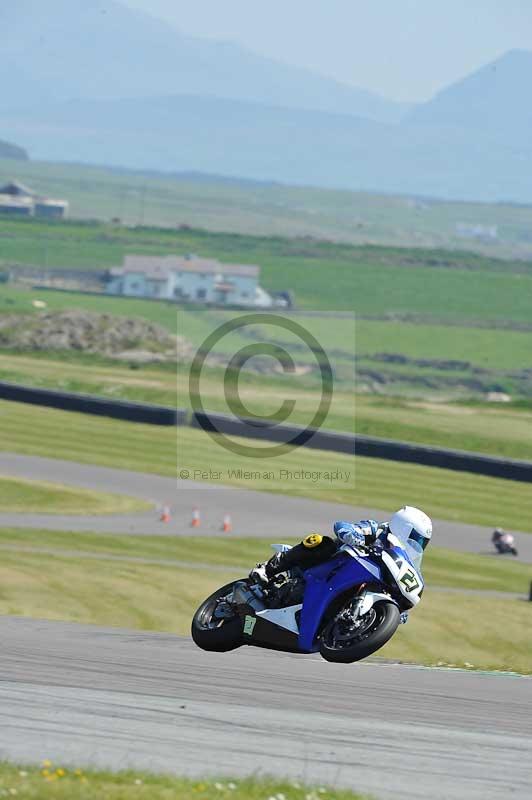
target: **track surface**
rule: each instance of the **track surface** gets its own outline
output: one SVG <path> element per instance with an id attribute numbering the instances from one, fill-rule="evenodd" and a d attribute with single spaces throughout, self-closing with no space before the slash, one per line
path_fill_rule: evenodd
<path id="1" fill-rule="evenodd" d="M 319 783 L 334 783 L 373 792 L 379 799 L 402 797 L 437 800 L 491 800 L 528 798 L 532 776 L 532 679 L 424 669 L 389 664 L 331 665 L 314 656 L 295 656 L 245 648 L 226 655 L 203 654 L 187 638 L 13 618 L 0 619 L 0 758 L 32 762 L 46 757 L 64 763 L 118 768 L 130 766 L 192 775 L 272 773 Z"/>
<path id="2" fill-rule="evenodd" d="M 202 654 L 189 640 L 173 636 L 3 617 L 0 624 L 0 758 L 34 762 L 46 757 L 65 763 L 120 768 L 129 766 L 192 775 L 270 773 L 316 782 L 346 785 L 385 799 L 404 795 L 418 800 L 498 800 L 502 797 L 528 798 L 532 776 L 532 679 L 433 670 L 375 662 L 352 666 L 330 665 L 313 656 L 294 656 L 247 648 L 225 655 Z M 200 534 L 219 535 L 222 514 L 227 511 L 233 516 L 233 535 L 265 537 L 273 541 L 314 529 L 328 530 L 334 518 L 387 517 L 389 512 L 303 500 L 48 459 L 0 453 L 0 473 L 131 495 L 172 506 L 173 523 L 161 526 L 155 511 L 136 515 L 79 517 L 48 515 L 0 514 L 0 525 L 120 533 L 190 535 L 190 512 L 196 504 L 203 514 Z M 439 521 L 435 526 L 437 545 L 472 552 L 489 552 L 489 530 Z M 532 535 L 518 538 L 522 559 L 532 562 Z"/>
<path id="3" fill-rule="evenodd" d="M 74 531 L 79 530 L 116 533 L 191 535 L 190 520 L 193 507 L 198 506 L 202 515 L 201 535 L 221 535 L 222 516 L 228 511 L 232 517 L 233 535 L 264 537 L 271 541 L 301 535 L 311 530 L 329 531 L 335 519 L 387 518 L 394 509 L 382 510 L 340 505 L 233 488 L 225 486 L 177 480 L 152 474 L 145 474 L 51 459 L 0 452 L 0 473 L 30 479 L 43 479 L 72 486 L 125 494 L 148 500 L 159 506 L 167 504 L 172 508 L 172 522 L 166 525 L 160 524 L 156 511 L 132 515 L 85 516 L 66 516 L 51 514 L 0 514 L 0 527 L 32 527 Z M 491 530 L 482 527 L 436 520 L 434 542 L 437 546 L 469 552 L 491 553 Z M 519 560 L 532 563 L 532 535 L 517 534 Z"/>

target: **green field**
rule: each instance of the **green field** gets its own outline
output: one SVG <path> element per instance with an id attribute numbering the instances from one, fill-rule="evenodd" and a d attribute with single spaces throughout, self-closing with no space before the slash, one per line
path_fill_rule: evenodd
<path id="1" fill-rule="evenodd" d="M 223 585 L 233 578 L 230 571 L 193 570 L 162 565 L 109 561 L 104 556 L 99 560 L 79 558 L 75 553 L 67 556 L 57 554 L 45 555 L 3 550 L 0 571 L 2 591 L 0 598 L 0 614 L 71 621 L 81 623 L 149 630 L 169 631 L 182 634 L 188 633 L 191 614 L 202 598 L 208 596 L 217 585 Z M 72 539 L 71 551 L 76 549 Z"/>
<path id="2" fill-rule="evenodd" d="M 508 330 L 495 328 L 374 320 L 347 316 L 335 318 L 334 314 L 310 315 L 279 312 L 280 319 L 292 319 L 315 336 L 325 350 L 341 357 L 356 358 L 362 362 L 374 360 L 378 363 L 380 354 L 402 355 L 411 360 L 432 360 L 425 368 L 436 372 L 440 361 L 459 361 L 463 363 L 454 367 L 455 371 L 467 372 L 469 367 L 498 370 L 518 370 L 529 366 L 532 341 L 532 330 Z M 184 336 L 198 346 L 206 336 L 225 321 L 238 318 L 239 312 L 186 310 L 169 303 L 62 292 L 16 289 L 3 285 L 0 289 L 0 314 L 36 314 L 40 312 L 31 305 L 34 300 L 44 301 L 49 311 L 75 308 L 125 317 L 137 317 L 159 324 L 170 332 Z M 284 341 L 291 338 L 286 332 L 263 324 L 262 328 L 268 341 Z M 236 332 L 225 338 L 220 352 L 234 352 L 234 346 L 248 340 Z M 530 302 L 528 296 L 520 296 L 524 317 L 530 314 Z M 312 354 L 305 352 L 299 357 L 308 362 L 312 361 Z M 414 364 L 418 371 L 422 374 L 423 366 Z M 443 365 L 447 373 L 452 365 Z"/>
<path id="3" fill-rule="evenodd" d="M 175 476 L 178 469 L 189 468 L 192 478 L 203 479 L 194 471 L 215 470 L 221 471 L 221 482 L 250 489 L 390 510 L 407 503 L 425 508 L 432 517 L 491 526 L 498 520 L 503 508 L 505 527 L 532 532 L 532 497 L 527 484 L 446 470 L 358 457 L 354 460 L 348 456 L 303 448 L 271 460 L 246 458 L 229 453 L 203 432 L 187 428 L 179 428 L 177 434 L 177 457 L 175 431 L 169 428 L 137 424 L 7 402 L 0 402 L 0 434 L 4 450 L 66 459 L 75 461 Z M 330 481 L 315 477 L 315 473 L 337 470 L 345 472 L 348 479 Z M 248 477 L 228 474 L 235 469 L 271 471 L 273 476 Z M 295 474 L 302 469 L 311 473 L 300 480 Z"/>
<path id="4" fill-rule="evenodd" d="M 487 326 L 469 327 L 465 321 L 462 325 L 356 318 L 322 312 L 318 315 L 301 312 L 288 317 L 313 334 L 329 356 L 338 387 L 381 396 L 405 396 L 448 401 L 457 399 L 486 398 L 489 392 L 505 392 L 517 398 L 532 397 L 532 379 L 530 355 L 532 351 L 532 330 L 502 329 Z M 0 314 L 38 314 L 32 303 L 36 300 L 45 301 L 50 312 L 74 308 L 132 318 L 141 318 L 160 325 L 172 333 L 177 333 L 195 346 L 199 346 L 206 336 L 224 322 L 235 317 L 235 312 L 187 310 L 165 303 L 48 291 L 15 289 L 4 285 L 0 290 Z M 252 328 L 254 337 L 288 346 L 298 365 L 315 368 L 308 376 L 297 375 L 297 385 L 317 387 L 318 379 L 314 357 L 306 347 L 293 351 L 296 337 L 268 324 Z M 226 358 L 249 341 L 249 330 L 246 335 L 236 332 L 224 338 L 215 351 Z M 80 356 L 76 350 L 55 355 L 72 363 Z M 529 297 L 522 294 L 523 314 L 528 313 Z M 81 362 L 78 382 L 83 381 L 83 362 Z M 3 340 L 0 330 L 0 348 Z"/>
<path id="5" fill-rule="evenodd" d="M 503 392 L 516 397 L 532 397 L 532 374 L 529 366 L 532 349 L 531 301 L 532 293 L 532 261 L 517 260 L 505 261 L 466 252 L 342 244 L 328 241 L 245 235 L 190 229 L 131 227 L 110 224 L 6 219 L 0 221 L 0 271 L 18 263 L 36 267 L 36 276 L 51 267 L 100 271 L 121 263 L 125 253 L 155 254 L 192 252 L 233 262 L 259 264 L 262 284 L 267 290 L 294 290 L 297 304 L 295 320 L 314 333 L 333 358 L 338 377 L 352 373 L 355 359 L 358 390 L 379 395 L 444 399 L 483 398 L 491 392 Z M 147 301 L 46 291 L 26 292 L 5 284 L 0 289 L 0 313 L 33 312 L 32 299 L 44 300 L 51 310 L 76 308 L 147 319 L 198 343 L 217 321 L 224 319 L 224 312 L 177 309 L 176 305 Z M 225 349 L 242 337 L 236 335 L 226 340 Z M 350 313 L 356 317 L 355 336 L 351 332 Z M 303 363 L 311 357 L 299 354 Z"/>
<path id="6" fill-rule="evenodd" d="M 268 542 L 263 540 L 230 537 L 222 538 L 202 535 L 200 539 L 193 536 L 185 537 L 117 535 L 92 533 L 13 528 L 0 530 L 0 549 L 7 552 L 31 555 L 38 551 L 46 551 L 52 560 L 57 556 L 73 555 L 73 550 L 81 556 L 97 557 L 104 560 L 107 555 L 114 560 L 134 563 L 140 559 L 162 566 L 188 565 L 188 569 L 203 570 L 206 564 L 215 565 L 237 577 L 246 574 L 255 563 L 266 559 L 272 552 Z M 428 586 L 451 589 L 527 594 L 530 578 L 530 569 L 528 565 L 484 555 L 471 554 L 447 550 L 431 545 L 423 560 L 423 573 Z M 287 543 L 295 544 L 299 540 L 295 537 Z"/>
<path id="7" fill-rule="evenodd" d="M 133 797 L 139 800 L 217 800 L 224 796 L 229 796 L 235 800 L 263 800 L 283 798 L 287 800 L 363 800 L 363 796 L 350 791 L 304 785 L 298 781 L 281 780 L 272 778 L 217 778 L 210 776 L 203 779 L 194 780 L 139 771 L 108 772 L 73 768 L 44 759 L 40 766 L 16 765 L 4 762 L 0 764 L 0 791 L 7 797 L 16 795 L 27 800 L 45 800 L 50 797 L 59 800 L 129 800 Z"/>
<path id="8" fill-rule="evenodd" d="M 21 512 L 26 513 L 35 512 L 53 514 L 101 514 L 134 512 L 150 509 L 150 505 L 140 500 L 126 496 L 69 487 L 55 484 L 44 481 L 29 481 L 0 475 L 0 512 Z"/>
<path id="9" fill-rule="evenodd" d="M 420 607 L 412 612 L 410 622 L 379 652 L 380 656 L 406 661 L 435 665 L 514 671 L 526 674 L 532 674 L 532 640 L 529 634 L 532 621 L 532 607 L 522 599 L 505 600 L 498 597 L 494 603 L 494 598 L 456 593 L 432 592 L 428 588 Z"/>
<path id="10" fill-rule="evenodd" d="M 326 242 L 246 236 L 197 230 L 171 230 L 143 228 L 127 228 L 101 224 L 84 224 L 73 222 L 41 222 L 34 220 L 0 220 L 0 262 L 25 264 L 48 268 L 52 267 L 98 269 L 119 265 L 126 253 L 148 254 L 183 253 L 192 252 L 230 262 L 258 264 L 261 268 L 261 282 L 265 289 L 295 289 L 297 303 L 300 308 L 356 311 L 359 315 L 412 314 L 455 322 L 461 320 L 504 320 L 529 321 L 527 295 L 532 284 L 532 263 L 524 261 L 502 261 L 463 252 L 354 246 Z"/>
<path id="11" fill-rule="evenodd" d="M 333 393 L 331 409 L 324 427 L 345 431 L 355 431 L 362 434 L 487 453 L 497 456 L 532 460 L 532 409 L 517 403 L 504 404 L 484 403 L 445 403 L 393 397 L 377 397 L 364 394 L 352 395 L 347 378 Z M 155 364 L 141 367 L 97 357 L 66 354 L 15 355 L 4 352 L 0 356 L 0 379 L 18 383 L 142 402 L 189 408 L 191 404 L 188 388 L 188 371 L 184 368 L 175 373 L 172 364 L 162 367 Z M 318 387 L 314 378 L 302 376 L 298 378 L 252 375 L 241 377 L 240 396 L 252 412 L 268 414 L 279 407 L 281 397 L 286 396 L 297 401 L 290 421 L 306 425 L 318 404 Z M 227 411 L 227 404 L 220 391 L 222 371 L 210 368 L 200 384 L 204 406 L 212 411 Z"/>
<path id="12" fill-rule="evenodd" d="M 211 178 L 192 179 L 156 174 L 137 174 L 91 166 L 0 160 L 0 182 L 17 177 L 45 195 L 67 198 L 70 202 L 72 217 L 105 220 L 120 218 L 129 225 L 136 225 L 143 221 L 150 225 L 203 227 L 214 231 L 230 230 L 243 234 L 298 236 L 348 242 L 430 247 L 448 246 L 475 249 L 481 252 L 530 257 L 532 250 L 529 233 L 531 213 L 530 207 L 507 204 L 460 203 L 407 197 L 244 182 L 216 180 Z M 497 225 L 499 238 L 492 242 L 459 238 L 456 233 L 457 223 Z"/>

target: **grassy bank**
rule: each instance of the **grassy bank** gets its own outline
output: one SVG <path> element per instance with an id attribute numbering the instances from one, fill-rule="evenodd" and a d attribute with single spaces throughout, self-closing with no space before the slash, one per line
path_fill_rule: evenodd
<path id="1" fill-rule="evenodd" d="M 229 453 L 202 431 L 181 427 L 177 433 L 171 428 L 136 424 L 2 401 L 0 405 L 0 436 L 4 450 L 173 476 L 183 468 L 188 469 L 192 478 L 201 480 L 204 470 L 220 471 L 219 482 L 250 489 L 390 510 L 407 502 L 424 508 L 435 518 L 490 525 L 500 517 L 501 508 L 505 508 L 505 527 L 532 531 L 532 497 L 527 484 L 427 467 L 331 453 L 303 448 L 270 460 L 246 458 Z M 347 479 L 330 481 L 316 477 L 318 473 L 343 471 Z M 239 476 L 238 469 L 267 472 L 266 475 Z M 309 474 L 300 476 L 301 469 Z"/>
<path id="2" fill-rule="evenodd" d="M 140 500 L 126 496 L 69 487 L 55 484 L 44 481 L 31 481 L 0 476 L 0 512 L 20 512 L 27 513 L 34 512 L 50 514 L 105 514 L 135 512 L 149 509 L 151 505 Z"/>
<path id="3" fill-rule="evenodd" d="M 431 665 L 441 665 L 513 671 L 532 675 L 532 640 L 529 634 L 532 623 L 532 604 L 521 600 L 503 600 L 457 593 L 431 592 L 429 587 L 419 608 L 412 612 L 409 623 L 401 629 L 378 654 L 383 657 Z"/>
<path id="4" fill-rule="evenodd" d="M 235 576 L 229 571 L 190 570 L 160 565 L 108 561 L 104 558 L 98 561 L 71 556 L 31 554 L 3 550 L 0 566 L 0 613 L 4 614 L 146 630 L 168 631 L 183 634 L 189 633 L 191 616 L 201 600 L 207 596 L 218 586 L 223 585 Z"/>
<path id="5" fill-rule="evenodd" d="M 415 276 L 424 287 L 428 282 L 427 297 L 418 299 L 419 292 L 413 285 L 404 287 L 405 296 L 400 308 L 395 308 L 389 293 L 381 298 L 375 297 L 375 285 L 380 285 L 379 274 L 368 275 L 368 282 L 362 293 L 356 285 L 333 288 L 339 303 L 330 302 L 328 306 L 308 303 L 308 315 L 302 307 L 295 318 L 298 323 L 312 332 L 327 351 L 334 351 L 337 358 L 344 350 L 347 356 L 368 359 L 377 354 L 400 354 L 412 359 L 431 359 L 435 370 L 438 361 L 459 361 L 487 369 L 517 369 L 526 365 L 531 339 L 529 298 L 532 294 L 532 266 L 529 275 L 495 274 L 500 283 L 486 288 L 487 296 L 480 299 L 478 310 L 472 307 L 471 293 L 478 287 L 478 272 L 466 272 L 474 281 L 469 292 L 463 287 L 451 287 L 450 292 L 460 292 L 461 304 L 446 302 L 438 283 L 431 288 L 431 274 Z M 139 317 L 161 325 L 171 332 L 186 336 L 196 347 L 218 325 L 240 313 L 220 310 L 185 310 L 171 303 L 131 298 L 34 289 L 2 285 L 0 289 L 0 314 L 39 313 L 32 305 L 33 300 L 43 300 L 49 310 L 80 309 L 125 317 Z M 427 313 L 425 309 L 431 307 L 429 295 L 440 296 L 439 307 L 455 311 Z M 240 334 L 233 334 L 224 341 L 225 350 L 232 353 L 231 343 L 243 343 Z M 278 332 L 268 329 L 268 339 L 282 341 L 289 338 L 285 331 Z M 452 284 L 456 270 L 443 271 L 442 285 Z M 323 276 L 329 286 L 334 285 L 334 278 L 323 268 Z M 357 272 L 346 269 L 346 274 L 354 285 Z M 356 317 L 356 348 L 351 322 Z M 344 311 L 347 316 L 334 318 L 334 311 Z M 397 269 L 398 280 L 405 281 L 402 269 Z M 383 291 L 390 284 L 383 278 Z M 291 312 L 277 312 L 289 318 Z M 372 298 L 370 307 L 365 295 Z M 351 298 L 364 298 L 359 303 Z M 416 299 L 408 301 L 410 293 Z M 448 372 L 453 365 L 446 363 Z"/>
<path id="6" fill-rule="evenodd" d="M 216 800 L 227 795 L 236 800 L 264 800 L 269 797 L 291 800 L 363 800 L 363 795 L 321 787 L 305 786 L 296 781 L 283 781 L 265 778 L 261 779 L 245 779 L 211 778 L 193 780 L 138 771 L 109 772 L 74 768 L 44 760 L 40 767 L 0 763 L 0 791 L 6 796 L 17 796 L 30 800 L 45 800 L 50 797 L 59 800 L 128 800 L 133 797 L 139 800 Z"/>
<path id="7" fill-rule="evenodd" d="M 0 548 L 9 552 L 31 555 L 35 549 L 48 551 L 47 557 L 52 561 L 57 556 L 76 553 L 81 557 L 86 555 L 103 560 L 108 556 L 127 565 L 129 560 L 142 559 L 160 562 L 159 566 L 185 564 L 201 569 L 207 564 L 231 572 L 234 578 L 246 574 L 250 567 L 269 556 L 272 552 L 267 541 L 253 538 L 211 537 L 205 535 L 185 537 L 119 535 L 15 528 L 0 530 Z M 426 553 L 423 564 L 423 573 L 428 586 L 458 589 L 518 593 L 527 594 L 531 571 L 529 565 L 485 555 L 462 553 L 431 546 Z M 296 543 L 298 538 L 292 538 L 287 543 Z"/>
<path id="8" fill-rule="evenodd" d="M 503 457 L 532 460 L 532 409 L 517 404 L 445 403 L 395 397 L 379 397 L 353 393 L 348 387 L 340 385 L 335 389 L 325 427 L 343 431 L 355 431 L 362 434 L 485 453 Z M 190 407 L 187 370 L 183 368 L 176 372 L 172 365 L 131 366 L 125 363 L 91 356 L 49 354 L 33 355 L 12 355 L 4 352 L 0 354 L 0 379 L 23 384 L 170 406 Z M 290 420 L 298 424 L 306 424 L 319 404 L 319 387 L 313 379 L 303 376 L 297 378 L 242 374 L 239 390 L 243 402 L 255 413 L 269 414 L 279 406 L 281 392 L 293 399 L 296 404 Z M 202 379 L 201 389 L 204 406 L 213 411 L 227 412 L 227 404 L 220 390 L 222 371 L 211 367 Z"/>
<path id="9" fill-rule="evenodd" d="M 532 396 L 532 379 L 529 368 L 529 355 L 532 345 L 528 294 L 525 286 L 518 297 L 512 297 L 499 320 L 496 315 L 486 319 L 457 315 L 447 318 L 438 313 L 418 314 L 415 309 L 400 314 L 384 301 L 372 311 L 364 307 L 362 317 L 355 303 L 352 313 L 307 312 L 300 310 L 293 315 L 294 320 L 317 338 L 333 365 L 336 393 L 359 391 L 367 394 L 452 400 L 476 398 L 482 400 L 492 391 L 504 392 L 516 397 Z M 186 338 L 196 349 L 222 323 L 237 316 L 234 311 L 178 309 L 174 304 L 137 299 L 87 295 L 65 292 L 17 289 L 10 286 L 0 286 L 0 314 L 36 314 L 33 301 L 46 302 L 49 311 L 76 309 L 150 321 Z M 84 366 L 105 366 L 105 358 L 72 351 L 15 354 L 10 349 L 9 328 L 0 335 L 2 370 L 6 379 L 33 381 L 52 386 L 63 380 L 83 389 L 85 384 L 94 383 L 84 371 Z M 241 347 L 249 344 L 250 339 L 275 342 L 287 348 L 298 365 L 310 372 L 297 374 L 297 384 L 305 390 L 320 391 L 314 355 L 294 336 L 271 326 L 255 326 L 251 329 L 225 336 L 213 351 L 224 363 Z M 262 388 L 267 380 L 274 386 L 290 386 L 296 382 L 291 376 L 246 374 L 246 381 Z M 126 378 L 123 382 L 114 380 L 115 391 L 148 395 L 150 383 L 134 383 Z M 329 425 L 346 424 L 345 415 L 336 406 Z M 42 362 L 33 378 L 27 362 L 32 354 Z M 224 402 L 219 390 L 208 398 L 214 411 Z M 56 375 L 53 368 L 45 372 L 46 358 L 59 369 Z M 519 302 L 523 304 L 522 315 L 513 316 Z M 516 276 L 509 275 L 504 278 L 517 285 Z M 499 288 L 493 287 L 492 296 L 499 297 Z M 210 380 L 220 380 L 214 369 Z M 127 362 L 116 366 L 125 370 Z M 98 341 L 91 344 L 98 351 Z M 346 286 L 343 295 L 350 294 Z M 141 341 L 136 348 L 143 350 Z"/>

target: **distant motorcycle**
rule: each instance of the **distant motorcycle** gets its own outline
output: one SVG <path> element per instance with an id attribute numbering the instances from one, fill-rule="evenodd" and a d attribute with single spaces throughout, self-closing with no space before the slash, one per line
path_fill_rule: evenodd
<path id="1" fill-rule="evenodd" d="M 511 554 L 514 556 L 518 556 L 518 552 L 515 546 L 515 540 L 514 535 L 496 528 L 492 536 L 492 541 L 498 553 L 503 555 L 507 554 Z"/>
<path id="2" fill-rule="evenodd" d="M 194 615 L 191 631 L 194 642 L 204 650 L 222 652 L 232 650 L 242 645 L 251 645 L 294 653 L 319 652 L 326 661 L 349 663 L 363 659 L 381 648 L 393 636 L 400 622 L 400 614 L 418 604 L 424 587 L 421 575 L 397 539 L 397 545 L 383 551 L 376 548 L 356 548 L 345 545 L 327 562 L 306 570 L 294 569 L 276 576 L 264 590 L 248 578 L 235 581 L 221 588 L 204 601 Z M 272 545 L 278 552 L 283 545 Z"/>

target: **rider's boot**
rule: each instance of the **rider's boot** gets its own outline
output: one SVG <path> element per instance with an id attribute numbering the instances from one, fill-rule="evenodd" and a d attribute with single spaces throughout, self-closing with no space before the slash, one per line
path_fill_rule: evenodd
<path id="1" fill-rule="evenodd" d="M 274 576 L 284 571 L 290 567 L 283 563 L 285 553 L 275 553 L 268 561 L 259 563 L 253 568 L 249 574 L 249 578 L 257 583 L 262 587 L 266 587 Z"/>
<path id="2" fill-rule="evenodd" d="M 296 567 L 303 569 L 308 569 L 318 565 L 330 559 L 337 550 L 338 546 L 336 541 L 328 537 L 317 534 L 311 534 L 300 543 L 289 549 L 282 552 L 278 552 L 267 561 L 259 564 L 252 570 L 249 577 L 264 587 L 278 574 Z"/>

